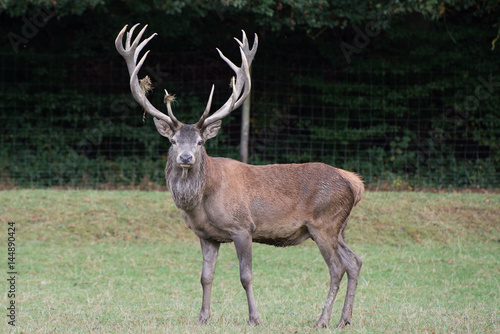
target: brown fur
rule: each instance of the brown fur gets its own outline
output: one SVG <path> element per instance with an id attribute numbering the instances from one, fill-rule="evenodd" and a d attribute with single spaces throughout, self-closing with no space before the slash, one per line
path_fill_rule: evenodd
<path id="1" fill-rule="evenodd" d="M 174 173 L 166 173 L 170 191 L 179 208 L 185 211 L 188 218 L 188 226 L 200 237 L 219 242 L 232 242 L 232 234 L 244 231 L 252 236 L 253 241 L 280 246 L 296 245 L 310 237 L 309 228 L 319 228 L 318 223 L 324 218 L 331 220 L 333 234 L 338 235 L 353 206 L 360 200 L 364 189 L 363 184 L 356 174 L 341 170 L 319 163 L 255 166 L 244 164 L 234 160 L 223 158 L 213 158 L 206 156 L 202 175 L 197 175 L 182 183 L 184 187 L 172 189 L 172 180 L 179 177 Z M 204 201 L 195 207 L 176 198 L 200 198 Z M 204 212 L 203 219 L 198 219 L 200 209 Z M 341 218 L 334 220 L 337 215 Z"/>
<path id="2" fill-rule="evenodd" d="M 350 323 L 355 290 L 362 261 L 346 246 L 343 234 L 351 210 L 360 201 L 364 191 L 364 185 L 360 178 L 354 173 L 332 167 L 322 163 L 284 164 L 254 166 L 225 158 L 213 158 L 207 155 L 204 148 L 192 146 L 191 153 L 197 162 L 189 171 L 186 178 L 182 179 L 182 170 L 176 162 L 176 157 L 187 152 L 170 148 L 166 171 L 167 185 L 177 206 L 181 210 L 187 225 L 200 239 L 204 253 L 202 280 L 204 294 L 199 323 L 205 323 L 209 317 L 209 300 L 219 243 L 235 242 L 240 262 L 241 278 L 249 299 L 250 315 L 249 323 L 255 325 L 259 322 L 251 287 L 251 241 L 277 246 L 297 245 L 311 237 L 316 242 L 329 267 L 332 278 L 331 287 L 323 313 L 317 325 L 327 328 L 336 292 L 344 272 L 348 272 L 348 291 L 339 327 Z M 184 135 L 194 141 L 198 140 L 197 136 L 184 131 Z"/>

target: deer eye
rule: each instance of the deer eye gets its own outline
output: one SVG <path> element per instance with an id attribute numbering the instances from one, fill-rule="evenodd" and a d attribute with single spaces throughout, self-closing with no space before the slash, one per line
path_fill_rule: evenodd
<path id="1" fill-rule="evenodd" d="M 172 139 L 170 140 L 171 144 L 176 144 L 176 140 Z"/>
<path id="2" fill-rule="evenodd" d="M 204 141 L 203 140 L 199 140 L 197 144 L 199 145 L 203 145 L 204 143 Z"/>

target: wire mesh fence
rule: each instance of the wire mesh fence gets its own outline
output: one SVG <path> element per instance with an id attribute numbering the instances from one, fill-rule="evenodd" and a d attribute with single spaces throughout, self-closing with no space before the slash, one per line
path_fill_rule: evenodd
<path id="1" fill-rule="evenodd" d="M 500 133 L 499 96 L 495 76 L 499 72 L 499 61 L 493 58 L 475 60 L 463 68 L 450 66 L 439 59 L 429 59 L 428 66 L 414 67 L 414 63 L 427 63 L 421 59 L 391 59 L 364 57 L 354 66 L 344 66 L 343 59 L 327 59 L 306 54 L 267 54 L 263 51 L 257 57 L 253 68 L 249 162 L 253 164 L 319 161 L 359 173 L 368 184 L 406 189 L 417 187 L 500 187 L 500 152 L 498 140 Z M 135 186 L 143 184 L 164 184 L 164 169 L 169 143 L 157 133 L 150 117 L 145 117 L 131 96 L 125 64 L 118 55 L 93 56 L 29 55 L 1 54 L 0 59 L 0 120 L 2 124 L 0 178 L 3 186 L 25 186 L 34 187 L 57 186 L 72 187 Z M 149 98 L 161 111 L 164 88 L 178 97 L 173 111 L 182 122 L 193 123 L 202 115 L 212 82 L 216 84 L 213 107 L 221 106 L 230 95 L 229 82 L 232 72 L 214 55 L 191 53 L 151 54 L 140 75 L 150 75 L 155 87 Z M 206 144 L 209 155 L 239 158 L 240 110 L 236 110 L 224 121 L 222 132 Z"/>

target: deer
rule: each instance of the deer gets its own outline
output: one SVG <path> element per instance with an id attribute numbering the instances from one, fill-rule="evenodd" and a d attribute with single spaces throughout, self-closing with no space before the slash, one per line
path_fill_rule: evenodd
<path id="1" fill-rule="evenodd" d="M 171 103 L 175 97 L 165 90 L 166 114 L 155 108 L 148 100 L 142 79 L 138 80 L 138 74 L 150 51 L 146 51 L 137 64 L 139 54 L 156 33 L 141 41 L 147 25 L 132 39 L 137 23 L 127 32 L 125 46 L 122 39 L 129 26 L 124 26 L 115 40 L 116 49 L 126 62 L 130 78 L 130 89 L 136 101 L 153 119 L 157 130 L 161 136 L 168 138 L 171 144 L 168 154 L 165 172 L 167 187 L 186 224 L 200 240 L 203 259 L 201 278 L 202 300 L 198 323 L 205 324 L 209 321 L 212 285 L 220 243 L 234 243 L 239 264 L 240 280 L 246 294 L 249 312 L 248 325 L 255 326 L 260 322 L 253 291 L 252 270 L 252 242 L 282 247 L 297 245 L 310 238 L 315 242 L 328 267 L 330 278 L 330 286 L 325 305 L 316 326 L 322 328 L 328 328 L 333 307 L 341 280 L 346 272 L 348 279 L 346 295 L 341 317 L 337 327 L 342 328 L 351 323 L 355 293 L 363 261 L 346 244 L 344 233 L 351 210 L 360 201 L 364 191 L 364 183 L 357 174 L 317 162 L 294 164 L 249 165 L 229 158 L 208 156 L 204 145 L 206 141 L 216 136 L 221 127 L 222 120 L 241 105 L 249 95 L 251 88 L 250 68 L 258 47 L 258 38 L 256 34 L 251 49 L 244 30 L 241 41 L 235 38 L 241 55 L 241 66 L 237 66 L 218 49 L 219 55 L 236 74 L 231 79 L 232 93 L 224 105 L 210 115 L 214 86 L 212 86 L 206 107 L 198 121 L 193 124 L 184 124 L 173 115 Z"/>

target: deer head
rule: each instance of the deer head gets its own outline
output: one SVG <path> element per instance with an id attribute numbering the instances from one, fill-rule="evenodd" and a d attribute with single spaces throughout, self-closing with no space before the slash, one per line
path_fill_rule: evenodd
<path id="1" fill-rule="evenodd" d="M 239 45 L 242 62 L 240 67 L 236 66 L 217 49 L 220 56 L 237 75 L 231 79 L 232 94 L 222 107 L 209 116 L 215 86 L 213 84 L 206 107 L 199 120 L 194 124 L 184 124 L 176 119 L 172 111 L 171 104 L 174 98 L 165 90 L 165 100 L 168 116 L 161 112 L 152 105 L 146 97 L 146 93 L 138 78 L 138 74 L 149 52 L 148 50 L 137 63 L 138 56 L 141 51 L 156 33 L 141 42 L 142 37 L 146 29 L 147 25 L 139 32 L 136 38 L 132 41 L 133 32 L 139 24 L 135 24 L 127 34 L 124 47 L 123 42 L 123 37 L 127 29 L 127 25 L 121 30 L 116 39 L 115 46 L 126 62 L 130 77 L 130 88 L 135 99 L 153 118 L 158 132 L 163 136 L 168 138 L 172 144 L 172 149 L 175 153 L 175 163 L 186 172 L 200 161 L 201 155 L 205 154 L 203 143 L 216 136 L 221 126 L 222 119 L 239 107 L 249 95 L 251 88 L 251 82 L 249 68 L 257 51 L 258 41 L 257 35 L 255 35 L 253 46 L 249 48 L 248 40 L 244 31 L 242 41 L 235 39 Z"/>

